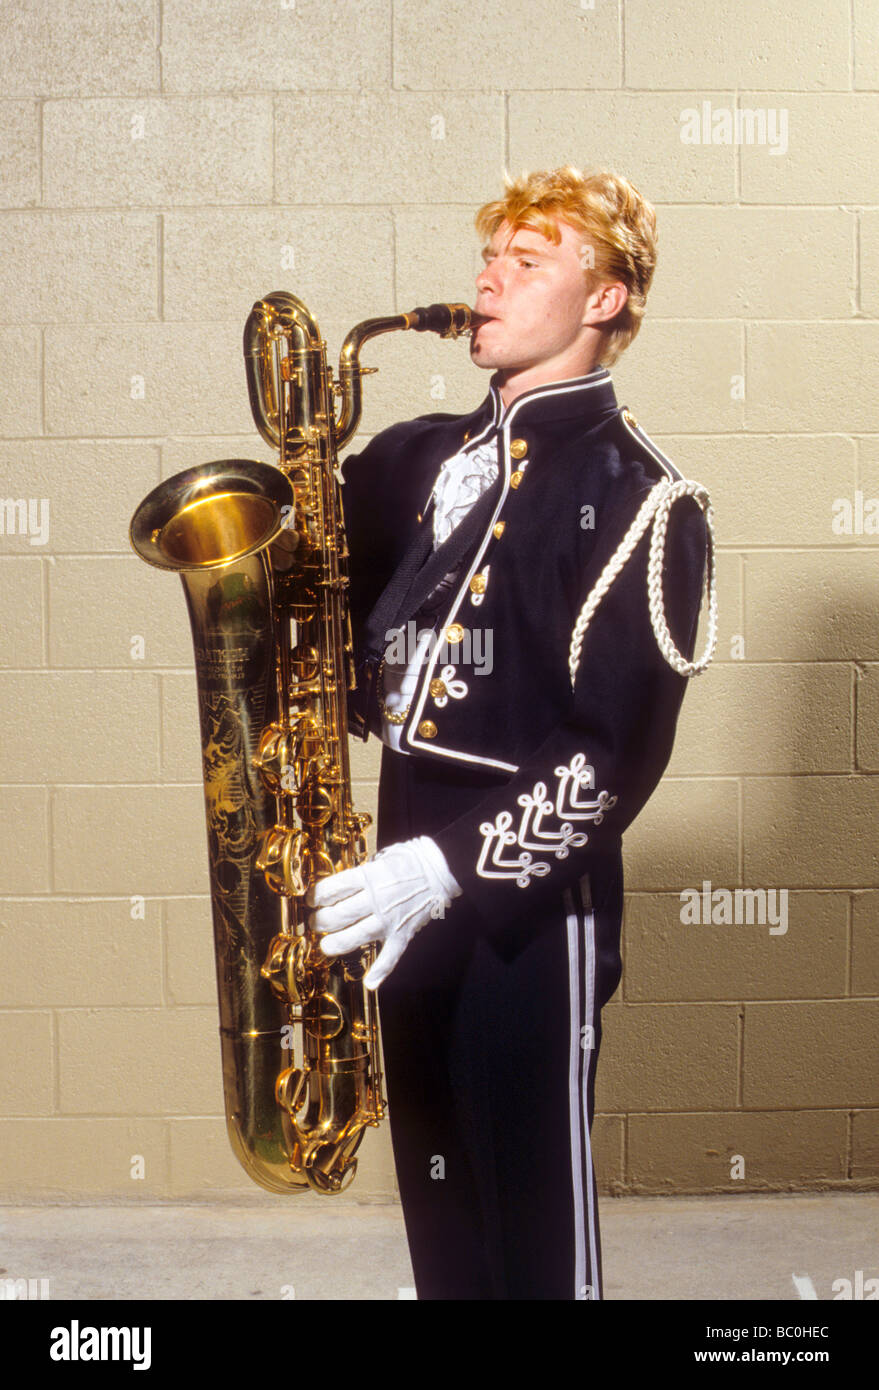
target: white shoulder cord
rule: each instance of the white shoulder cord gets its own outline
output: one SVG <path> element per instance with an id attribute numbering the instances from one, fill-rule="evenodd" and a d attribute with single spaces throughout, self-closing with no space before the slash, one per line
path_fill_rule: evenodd
<path id="1" fill-rule="evenodd" d="M 717 637 L 717 613 L 713 521 L 709 495 L 700 484 L 682 479 L 672 483 L 664 479 L 651 489 L 619 547 L 605 567 L 581 610 L 572 633 L 569 657 L 569 667 L 572 689 L 576 681 L 585 633 L 596 610 L 648 527 L 653 523 L 648 564 L 648 594 L 650 618 L 659 648 L 667 662 L 681 675 L 688 677 L 705 671 L 713 656 Z M 672 504 L 681 496 L 692 496 L 705 516 L 708 534 L 707 590 L 708 594 L 708 632 L 705 650 L 697 661 L 688 662 L 672 643 L 665 612 L 662 585 L 662 574 L 667 527 Z"/>

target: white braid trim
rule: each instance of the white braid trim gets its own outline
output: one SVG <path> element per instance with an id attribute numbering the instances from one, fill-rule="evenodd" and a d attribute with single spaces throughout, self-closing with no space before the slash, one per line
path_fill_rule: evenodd
<path id="1" fill-rule="evenodd" d="M 700 484 L 682 479 L 674 482 L 662 480 L 651 489 L 619 547 L 608 562 L 581 610 L 572 633 L 569 656 L 569 667 L 572 689 L 576 682 L 585 634 L 596 610 L 647 529 L 653 524 L 648 563 L 648 594 L 650 618 L 659 648 L 667 662 L 681 675 L 688 677 L 705 671 L 713 656 L 717 639 L 717 612 L 713 515 L 708 493 Z M 662 574 L 667 527 L 672 504 L 682 496 L 692 496 L 704 514 L 708 533 L 708 561 L 706 581 L 708 596 L 708 633 L 704 652 L 698 660 L 689 663 L 672 643 L 665 613 L 662 586 Z"/>

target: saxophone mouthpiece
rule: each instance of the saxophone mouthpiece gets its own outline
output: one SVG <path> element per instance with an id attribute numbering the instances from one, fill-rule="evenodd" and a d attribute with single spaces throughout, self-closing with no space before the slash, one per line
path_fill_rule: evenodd
<path id="1" fill-rule="evenodd" d="M 473 312 L 468 305 L 457 303 L 438 303 L 432 305 L 415 309 L 405 316 L 409 321 L 407 326 L 418 332 L 431 331 L 441 336 L 454 338 L 470 329 Z"/>

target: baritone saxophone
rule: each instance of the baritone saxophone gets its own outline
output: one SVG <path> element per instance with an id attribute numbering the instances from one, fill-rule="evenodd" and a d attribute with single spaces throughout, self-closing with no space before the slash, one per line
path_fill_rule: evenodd
<path id="1" fill-rule="evenodd" d="M 353 683 L 344 529 L 337 475 L 339 449 L 353 436 L 362 412 L 360 350 L 370 337 L 407 328 L 453 338 L 470 328 L 471 310 L 463 304 L 444 304 L 360 323 L 346 336 L 335 380 L 315 320 L 295 296 L 278 291 L 257 302 L 245 323 L 244 350 L 250 405 L 261 437 L 279 453 L 278 466 L 234 458 L 207 463 L 172 476 L 144 498 L 131 523 L 131 545 L 148 564 L 180 573 L 190 617 L 196 665 L 227 1128 L 233 1150 L 250 1176 L 268 1191 L 338 1193 L 354 1178 L 362 1133 L 384 1116 L 375 1000 L 361 982 L 374 954 L 373 946 L 331 961 L 308 925 L 304 900 L 311 883 L 365 859 L 368 818 L 352 808 L 346 696 Z"/>

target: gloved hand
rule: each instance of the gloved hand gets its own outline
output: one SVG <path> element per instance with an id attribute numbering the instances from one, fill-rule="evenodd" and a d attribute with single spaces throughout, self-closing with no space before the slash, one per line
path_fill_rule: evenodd
<path id="1" fill-rule="evenodd" d="M 363 864 L 322 879 L 309 890 L 306 901 L 314 910 L 310 924 L 315 931 L 326 934 L 320 945 L 327 956 L 345 955 L 371 942 L 383 942 L 382 950 L 363 980 L 367 988 L 375 990 L 391 972 L 416 932 L 430 919 L 441 917 L 452 900 L 462 892 L 437 844 L 427 836 L 389 846 Z"/>

